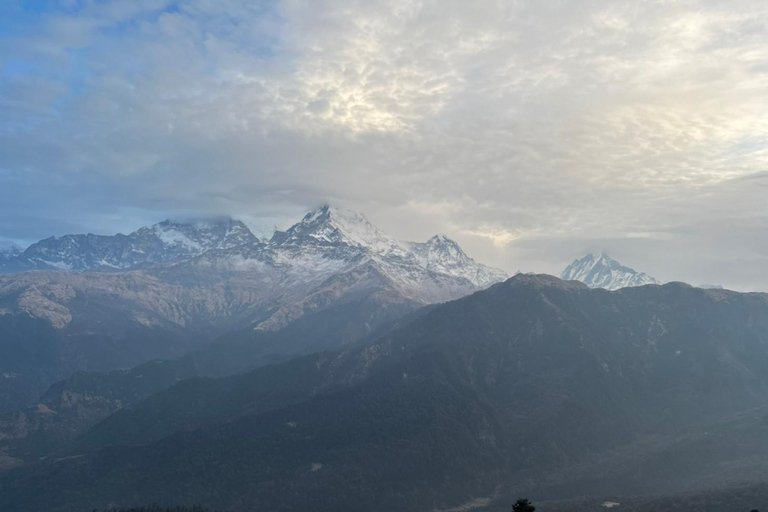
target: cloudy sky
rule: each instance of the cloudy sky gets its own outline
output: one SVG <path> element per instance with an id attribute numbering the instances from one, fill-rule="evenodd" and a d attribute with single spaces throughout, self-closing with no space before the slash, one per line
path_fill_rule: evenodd
<path id="1" fill-rule="evenodd" d="M 472 0 L 181 0 L 3 0 L 0 4 L 0 239 L 29 241 L 70 232 L 123 233 L 160 219 L 229 214 L 252 223 L 285 226 L 309 208 L 328 203 L 359 210 L 394 236 L 419 240 L 439 231 L 457 239 L 475 259 L 507 269 L 555 273 L 587 251 L 608 250 L 615 258 L 661 279 L 720 284 L 743 290 L 768 290 L 768 3 L 763 0 Z"/>

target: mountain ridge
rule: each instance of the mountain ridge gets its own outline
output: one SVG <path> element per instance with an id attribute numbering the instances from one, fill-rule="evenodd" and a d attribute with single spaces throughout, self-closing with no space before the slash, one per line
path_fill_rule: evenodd
<path id="1" fill-rule="evenodd" d="M 206 222 L 182 223 L 166 220 L 153 225 L 139 228 L 128 235 L 67 234 L 59 237 L 53 236 L 39 241 L 0 265 L 0 273 L 17 273 L 34 270 L 83 271 L 95 270 L 110 271 L 133 270 L 157 264 L 188 259 L 209 250 L 233 247 L 259 241 L 241 221 L 225 218 Z"/>
<path id="2" fill-rule="evenodd" d="M 506 278 L 506 273 L 477 263 L 466 255 L 457 243 L 444 235 L 436 235 L 425 242 L 401 242 L 384 233 L 361 214 L 351 211 L 325 205 L 306 214 L 300 221 L 284 231 L 276 231 L 268 241 L 260 240 L 242 221 L 224 218 L 193 222 L 177 222 L 166 220 L 153 225 L 139 228 L 128 235 L 71 234 L 43 239 L 22 250 L 16 246 L 0 252 L 0 273 L 13 274 L 31 270 L 84 271 L 94 270 L 113 271 L 137 270 L 160 264 L 175 264 L 187 262 L 208 252 L 242 249 L 241 254 L 252 253 L 268 246 L 287 247 L 311 244 L 329 246 L 336 244 L 366 249 L 375 255 L 384 258 L 400 258 L 409 263 L 417 262 L 426 270 L 464 278 L 481 287 Z M 466 272 L 461 266 L 473 267 Z"/>

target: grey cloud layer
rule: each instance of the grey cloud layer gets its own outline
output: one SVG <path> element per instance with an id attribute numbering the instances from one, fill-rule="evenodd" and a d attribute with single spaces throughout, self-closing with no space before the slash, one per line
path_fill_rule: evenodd
<path id="1" fill-rule="evenodd" d="M 190 0 L 165 13 L 166 1 L 87 3 L 77 15 L 52 15 L 22 34 L 0 41 L 0 58 L 38 63 L 34 71 L 1 75 L 0 114 L 0 237 L 35 238 L 54 232 L 127 230 L 167 215 L 230 214 L 287 221 L 323 201 L 360 209 L 401 238 L 422 238 L 438 230 L 455 236 L 476 258 L 505 268 L 554 272 L 585 250 L 608 250 L 623 261 L 666 280 L 714 282 L 744 289 L 768 289 L 765 195 L 768 123 L 768 6 L 758 1 L 387 1 L 282 1 L 260 5 L 251 2 Z"/>

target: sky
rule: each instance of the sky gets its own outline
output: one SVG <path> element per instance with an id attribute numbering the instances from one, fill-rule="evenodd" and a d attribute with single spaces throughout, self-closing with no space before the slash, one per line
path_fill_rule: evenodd
<path id="1" fill-rule="evenodd" d="M 439 0 L 3 0 L 0 4 L 0 239 L 26 244 L 54 234 L 127 232 L 163 219 L 230 215 L 254 225 L 288 226 L 308 210 L 326 203 L 359 211 L 384 230 L 401 239 L 423 240 L 439 231 L 457 240 L 474 259 L 508 270 L 555 273 L 586 252 L 606 251 L 619 261 L 666 281 L 717 284 L 743 291 L 768 290 L 768 2 L 748 0 Z"/>

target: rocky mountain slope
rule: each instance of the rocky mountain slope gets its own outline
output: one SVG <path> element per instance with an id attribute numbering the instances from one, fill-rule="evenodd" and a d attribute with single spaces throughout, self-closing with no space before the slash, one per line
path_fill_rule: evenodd
<path id="1" fill-rule="evenodd" d="M 427 304 L 455 299 L 483 288 L 506 277 L 503 272 L 475 263 L 451 240 L 438 236 L 423 244 L 397 241 L 379 230 L 358 213 L 323 207 L 306 215 L 300 222 L 264 243 L 252 235 L 244 225 L 236 221 L 182 225 L 166 222 L 123 236 L 78 235 L 45 240 L 28 248 L 19 258 L 25 264 L 91 270 L 87 272 L 38 271 L 0 276 L 0 353 L 7 356 L 0 359 L 0 411 L 17 408 L 27 403 L 54 381 L 83 369 L 102 371 L 133 366 L 148 359 L 175 357 L 228 331 L 249 328 L 265 331 L 277 331 L 306 315 L 355 302 L 367 313 L 351 315 L 347 320 L 372 332 L 383 322 Z M 355 329 L 349 341 L 366 334 Z M 301 353 L 301 347 L 292 346 L 290 350 Z"/>
<path id="2" fill-rule="evenodd" d="M 190 379 L 114 414 L 82 435 L 69 453 L 9 472 L 0 482 L 0 507 L 11 512 L 46 509 L 60 512 L 138 503 L 211 504 L 231 509 L 338 510 L 447 510 L 473 503 L 507 503 L 523 493 L 538 501 L 568 499 L 588 494 L 619 495 L 709 489 L 717 482 L 758 481 L 768 474 L 765 440 L 768 429 L 768 296 L 692 288 L 682 284 L 625 288 L 611 293 L 547 276 L 519 275 L 484 291 L 435 308 L 369 345 L 304 357 L 225 379 Z"/>
<path id="3" fill-rule="evenodd" d="M 601 288 L 611 290 L 615 290 L 626 287 L 641 286 L 649 284 L 660 284 L 652 277 L 622 265 L 603 252 L 602 254 L 590 254 L 573 262 L 562 272 L 560 277 L 564 280 L 574 280 L 583 282 L 591 288 Z"/>

